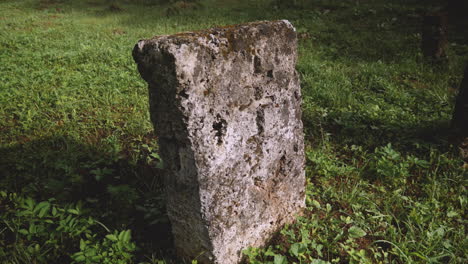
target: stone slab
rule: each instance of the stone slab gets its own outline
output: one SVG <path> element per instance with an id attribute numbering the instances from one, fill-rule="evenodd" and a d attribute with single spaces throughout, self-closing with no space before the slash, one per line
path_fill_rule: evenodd
<path id="1" fill-rule="evenodd" d="M 301 93 L 298 75 L 295 69 L 297 58 L 297 41 L 295 29 L 287 20 L 251 23 L 172 35 L 158 36 L 151 39 L 139 41 L 132 52 L 141 76 L 148 82 L 151 119 L 158 137 L 162 157 L 166 166 L 167 211 L 172 225 L 175 245 L 180 255 L 189 259 L 197 257 L 200 263 L 216 263 L 229 264 L 238 263 L 242 257 L 242 250 L 250 246 L 259 247 L 264 245 L 273 234 L 286 223 L 292 222 L 305 206 L 305 185 L 303 127 L 301 119 Z"/>

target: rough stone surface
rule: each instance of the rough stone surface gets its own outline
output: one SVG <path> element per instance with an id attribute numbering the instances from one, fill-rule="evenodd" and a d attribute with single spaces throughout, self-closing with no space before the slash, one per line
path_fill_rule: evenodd
<path id="1" fill-rule="evenodd" d="M 249 246 L 262 246 L 284 224 L 292 221 L 305 205 L 305 188 L 303 127 L 301 119 L 301 94 L 298 75 L 295 70 L 297 55 L 296 31 L 287 20 L 268 22 L 259 22 L 167 36 L 158 36 L 151 39 L 139 41 L 134 50 L 133 55 L 142 76 L 149 84 L 150 109 L 152 121 L 159 139 L 161 154 L 167 168 L 167 175 L 165 179 L 168 201 L 167 207 L 177 250 L 184 257 L 190 258 L 197 257 L 201 263 L 238 263 L 241 259 L 241 251 Z"/>

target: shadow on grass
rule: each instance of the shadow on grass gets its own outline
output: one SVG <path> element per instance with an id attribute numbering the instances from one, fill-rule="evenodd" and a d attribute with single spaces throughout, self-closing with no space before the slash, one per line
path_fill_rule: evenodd
<path id="1" fill-rule="evenodd" d="M 450 126 L 450 120 L 444 120 L 422 121 L 412 124 L 408 124 L 402 121 L 401 125 L 397 125 L 379 120 L 367 120 L 363 118 L 348 120 L 342 123 L 335 121 L 341 117 L 337 116 L 332 119 L 321 120 L 322 132 L 317 129 L 308 132 L 306 135 L 309 139 L 318 139 L 322 138 L 324 133 L 328 133 L 330 141 L 333 145 L 340 146 L 350 145 L 362 146 L 368 151 L 372 152 L 375 148 L 384 146 L 391 142 L 393 148 L 403 153 L 410 153 L 417 154 L 421 158 L 428 158 L 431 148 L 441 153 L 452 152 L 456 149 L 452 146 L 456 144 L 457 138 L 455 133 Z M 304 118 L 304 127 L 316 127 L 317 121 L 310 118 Z M 349 115 L 342 115 L 343 119 L 349 118 Z"/>
<path id="2" fill-rule="evenodd" d="M 61 204 L 82 202 L 84 215 L 90 215 L 101 222 L 111 230 L 131 229 L 133 239 L 136 243 L 139 250 L 136 254 L 138 261 L 147 261 L 153 253 L 159 258 L 173 258 L 174 253 L 170 226 L 165 211 L 161 177 L 162 171 L 147 163 L 147 158 L 150 153 L 141 153 L 140 158 L 133 162 L 129 156 L 98 149 L 90 145 L 84 144 L 66 136 L 62 136 L 27 142 L 7 148 L 0 148 L 0 186 L 9 192 L 20 193 L 40 201 L 55 198 L 57 203 Z"/>

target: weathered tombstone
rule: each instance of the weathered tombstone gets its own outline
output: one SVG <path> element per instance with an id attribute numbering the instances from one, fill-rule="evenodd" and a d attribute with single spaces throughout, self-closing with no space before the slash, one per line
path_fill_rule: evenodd
<path id="1" fill-rule="evenodd" d="M 301 117 L 301 94 L 298 75 L 295 70 L 297 55 L 297 42 L 295 30 L 287 20 L 270 22 L 259 22 L 167 36 L 158 36 L 151 39 L 139 41 L 134 50 L 133 55 L 141 75 L 149 83 L 150 111 L 152 121 L 159 139 L 161 154 L 167 168 L 167 174 L 165 178 L 168 214 L 171 221 L 176 248 L 181 256 L 189 259 L 197 257 L 200 263 L 238 263 L 242 256 L 241 251 L 250 246 L 262 246 L 284 224 L 292 221 L 305 205 L 305 186 L 303 128 Z"/>
<path id="2" fill-rule="evenodd" d="M 429 14 L 425 15 L 423 20 L 422 37 L 421 46 L 422 52 L 424 57 L 429 60 L 435 62 L 442 62 L 447 59 L 446 50 L 448 44 L 447 37 L 447 14 L 442 12 L 438 13 Z"/>

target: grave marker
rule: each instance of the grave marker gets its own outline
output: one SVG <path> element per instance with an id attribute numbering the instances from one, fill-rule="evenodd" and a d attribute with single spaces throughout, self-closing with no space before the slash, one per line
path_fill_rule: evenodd
<path id="1" fill-rule="evenodd" d="M 295 29 L 287 20 L 267 22 L 258 22 L 166 36 L 158 36 L 151 39 L 139 41 L 132 53 L 142 77 L 148 82 L 151 119 L 158 137 L 162 157 L 166 166 L 165 186 L 167 194 L 167 211 L 172 224 L 175 245 L 180 255 L 189 259 L 197 257 L 200 263 L 213 263 L 232 264 L 241 261 L 242 250 L 250 246 L 262 246 L 283 224 L 292 222 L 305 205 L 305 184 L 303 128 L 301 117 L 301 93 L 298 74 L 295 69 L 297 58 L 297 42 Z"/>

